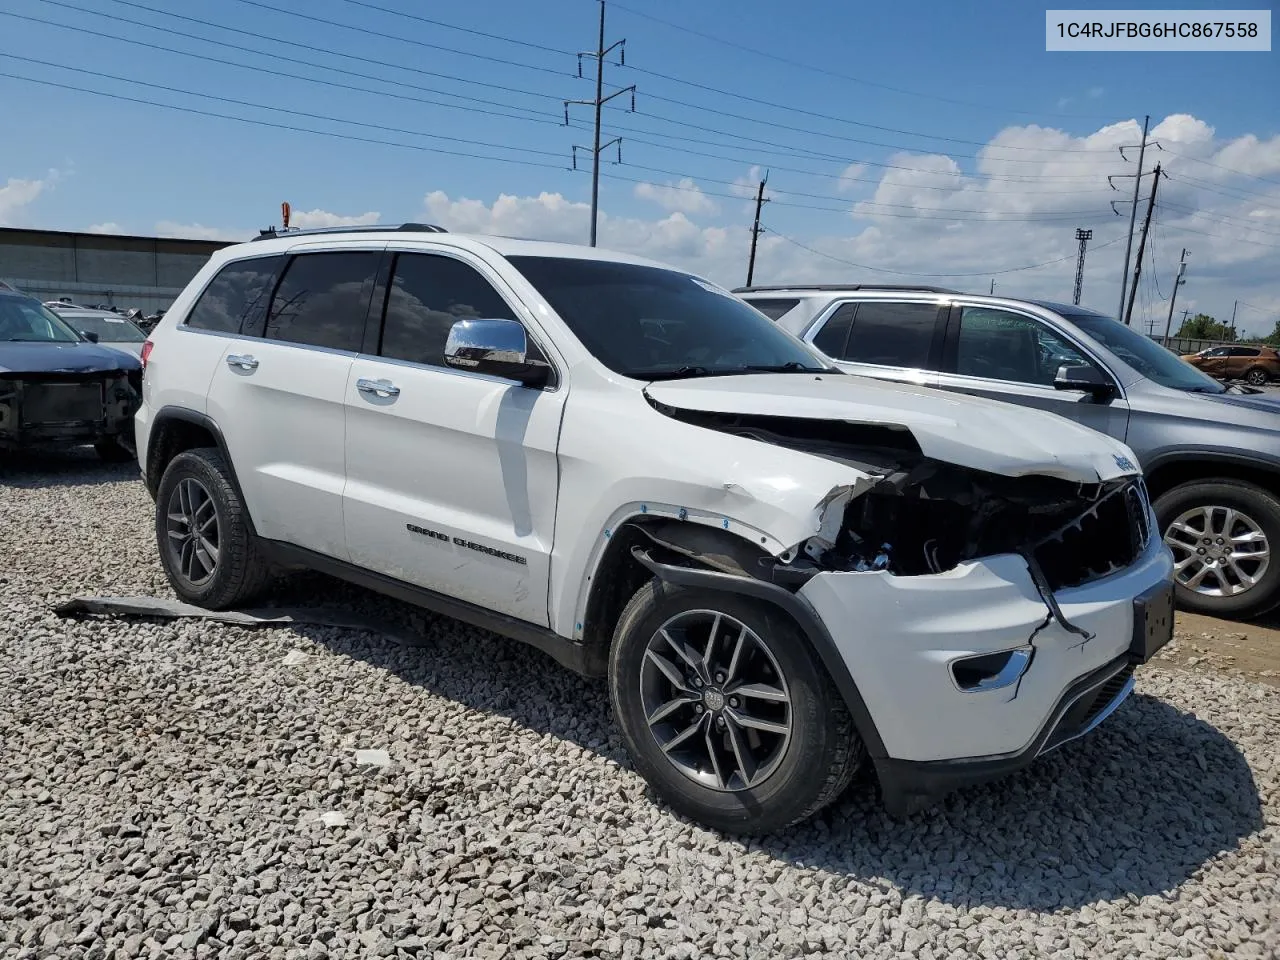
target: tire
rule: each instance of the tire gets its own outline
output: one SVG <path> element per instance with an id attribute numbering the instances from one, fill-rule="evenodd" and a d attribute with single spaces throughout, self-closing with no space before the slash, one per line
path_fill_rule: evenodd
<path id="1" fill-rule="evenodd" d="M 713 828 L 740 835 L 768 834 L 814 815 L 848 787 L 864 752 L 844 703 L 805 637 L 789 617 L 765 602 L 725 592 L 672 586 L 654 579 L 635 593 L 619 617 L 610 653 L 609 684 L 613 710 L 634 766 L 659 796 L 676 811 Z M 720 615 L 717 648 L 699 692 L 693 689 L 693 666 L 661 637 L 659 628 L 701 653 L 706 646 L 698 627 Z M 669 656 L 668 665 L 678 664 L 685 687 L 702 699 L 688 700 L 651 727 L 646 717 L 660 713 L 654 705 L 676 690 L 669 674 L 649 656 L 650 645 Z M 715 672 L 727 667 L 742 626 L 748 630 L 734 678 L 721 682 Z M 733 695 L 747 683 L 760 693 L 785 691 L 789 704 Z M 752 730 L 731 719 L 744 717 L 754 723 L 762 718 L 788 729 L 787 735 Z M 670 743 L 696 722 L 699 731 L 673 748 Z M 731 747 L 735 739 L 750 757 L 741 765 Z M 706 748 L 711 743 L 718 759 L 713 761 Z M 754 777 L 742 774 L 748 765 L 754 767 Z M 715 725 L 733 722 L 732 729 Z"/>
<path id="2" fill-rule="evenodd" d="M 1246 372 L 1244 379 L 1249 385 L 1256 386 L 1263 386 L 1270 382 L 1270 376 L 1267 370 L 1261 367 L 1255 367 Z"/>
<path id="3" fill-rule="evenodd" d="M 1161 495 L 1154 505 L 1160 529 L 1174 554 L 1175 564 L 1183 563 L 1203 548 L 1214 563 L 1201 581 L 1199 589 L 1191 589 L 1185 581 L 1195 576 L 1206 563 L 1194 559 L 1182 570 L 1175 571 L 1175 592 L 1178 605 L 1185 610 L 1231 619 L 1256 618 L 1280 604 L 1280 500 L 1262 488 L 1243 481 L 1223 478 L 1185 483 Z M 1218 544 L 1229 510 L 1236 512 L 1231 531 L 1239 540 L 1233 546 L 1232 562 L 1236 570 L 1257 581 L 1247 586 L 1220 557 L 1227 544 Z M 1266 561 L 1246 556 L 1266 550 Z M 1213 521 L 1207 521 L 1205 511 L 1209 510 Z"/>
<path id="4" fill-rule="evenodd" d="M 101 438 L 94 443 L 94 449 L 101 460 L 107 463 L 124 463 L 136 459 L 136 452 L 124 444 L 118 436 L 106 436 Z"/>
<path id="5" fill-rule="evenodd" d="M 156 496 L 156 533 L 158 552 L 171 586 L 182 600 L 210 610 L 220 610 L 238 606 L 260 595 L 270 581 L 270 569 L 260 551 L 250 527 L 246 509 L 231 479 L 231 471 L 217 448 L 199 448 L 180 453 L 165 467 Z M 189 537 L 184 541 L 170 533 L 182 534 L 193 526 L 185 517 L 195 516 L 205 536 L 201 550 Z M 211 543 L 216 547 L 216 554 L 205 548 Z M 212 511 L 214 527 L 207 526 Z"/>

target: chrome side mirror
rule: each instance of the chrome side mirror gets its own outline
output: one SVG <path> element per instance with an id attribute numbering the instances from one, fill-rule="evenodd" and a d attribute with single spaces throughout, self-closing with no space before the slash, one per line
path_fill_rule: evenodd
<path id="1" fill-rule="evenodd" d="M 474 371 L 517 381 L 526 386 L 539 387 L 546 385 L 550 378 L 550 368 L 545 362 L 528 357 L 528 342 L 524 327 L 518 321 L 502 319 L 459 320 L 451 327 L 444 351 L 445 365 L 458 369 Z"/>

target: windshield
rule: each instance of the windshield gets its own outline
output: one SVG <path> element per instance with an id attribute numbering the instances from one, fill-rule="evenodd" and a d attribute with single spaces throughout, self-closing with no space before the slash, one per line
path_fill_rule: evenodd
<path id="1" fill-rule="evenodd" d="M 26 297 L 0 296 L 0 342 L 76 342 L 82 340 L 77 333 L 55 314 L 36 300 Z"/>
<path id="2" fill-rule="evenodd" d="M 145 341 L 146 337 L 139 329 L 126 319 L 119 317 L 70 315 L 62 318 L 68 323 L 80 331 L 97 334 L 101 341 L 140 343 Z"/>
<path id="3" fill-rule="evenodd" d="M 755 309 L 716 286 L 678 271 L 640 265 L 568 258 L 517 256 L 508 258 L 550 304 L 589 351 L 608 368 L 625 376 L 649 380 L 764 372 L 834 371 L 827 363 Z"/>
<path id="4" fill-rule="evenodd" d="M 1066 311 L 1058 308 L 1059 313 L 1076 324 L 1086 333 L 1102 343 L 1122 360 L 1148 379 L 1168 388 L 1189 392 L 1217 394 L 1227 392 L 1225 386 L 1184 361 L 1151 339 L 1102 314 L 1081 310 Z"/>

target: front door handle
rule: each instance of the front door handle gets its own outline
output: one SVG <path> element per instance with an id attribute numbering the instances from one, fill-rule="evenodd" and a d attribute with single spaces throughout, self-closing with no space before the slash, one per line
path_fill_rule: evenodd
<path id="1" fill-rule="evenodd" d="M 226 361 L 227 365 L 234 368 L 238 368 L 249 371 L 254 370 L 259 366 L 259 361 L 251 355 L 226 355 Z"/>
<path id="2" fill-rule="evenodd" d="M 364 378 L 359 378 L 356 384 L 358 390 L 362 393 L 383 398 L 399 396 L 400 388 L 386 379 L 380 379 L 376 380 Z"/>

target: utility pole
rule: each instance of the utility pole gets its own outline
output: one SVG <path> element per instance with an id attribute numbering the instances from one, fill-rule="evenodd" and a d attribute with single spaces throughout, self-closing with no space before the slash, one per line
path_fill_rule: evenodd
<path id="1" fill-rule="evenodd" d="M 1169 341 L 1172 317 L 1176 300 L 1178 288 L 1186 282 L 1184 278 L 1186 267 L 1187 249 L 1183 248 L 1178 272 L 1170 299 L 1170 303 L 1163 344 L 1167 349 Z M 1183 316 L 1184 326 L 1190 310 L 1185 310 Z"/>
<path id="2" fill-rule="evenodd" d="M 620 49 L 619 65 L 625 65 L 625 39 L 619 40 L 605 48 L 605 0 L 600 0 L 598 45 L 596 50 L 578 53 L 578 75 L 582 76 L 582 57 L 595 58 L 597 65 L 595 98 L 591 100 L 565 100 L 565 126 L 569 125 L 569 105 L 586 105 L 594 107 L 594 137 L 592 147 L 573 145 L 573 169 L 577 169 L 576 164 L 577 149 L 588 150 L 592 153 L 592 188 L 590 234 L 590 246 L 596 246 L 598 209 L 600 156 L 602 151 L 614 145 L 618 146 L 618 162 L 621 162 L 621 137 L 616 137 L 601 145 L 602 107 L 616 97 L 629 92 L 631 96 L 631 112 L 635 109 L 635 85 L 617 90 L 607 96 L 603 96 L 603 76 L 606 55 L 616 49 Z"/>
<path id="3" fill-rule="evenodd" d="M 1233 300 L 1233 309 L 1230 327 L 1233 339 L 1236 337 L 1235 328 L 1235 322 L 1238 305 L 1238 300 Z"/>
<path id="4" fill-rule="evenodd" d="M 1133 278 L 1124 319 L 1126 326 L 1130 325 L 1131 316 L 1136 296 L 1136 292 L 1141 272 L 1144 253 L 1158 186 L 1161 175 L 1161 167 L 1158 162 L 1154 169 L 1153 183 L 1150 193 L 1135 264 Z"/>
<path id="5" fill-rule="evenodd" d="M 1080 303 L 1087 244 L 1092 236 L 1092 229 L 1077 228 L 1075 236 L 1079 243 L 1077 266 L 1073 296 L 1073 304 L 1077 305 Z"/>
<path id="6" fill-rule="evenodd" d="M 752 286 L 756 256 L 758 237 L 761 231 L 760 220 L 763 203 L 768 202 L 764 196 L 764 191 L 767 183 L 768 171 L 766 171 L 764 177 L 759 183 L 756 201 L 755 213 L 747 272 L 746 285 Z"/>
<path id="7" fill-rule="evenodd" d="M 989 295 L 994 295 L 995 282 L 994 278 L 991 279 Z"/>
<path id="8" fill-rule="evenodd" d="M 1149 126 L 1149 115 L 1144 118 L 1142 141 L 1139 148 L 1138 172 L 1135 176 L 1135 182 L 1128 233 L 1128 238 L 1126 244 L 1120 296 L 1120 301 L 1117 318 L 1125 316 L 1125 301 L 1133 234 L 1136 217 L 1136 208 L 1138 199 Z M 1127 159 L 1124 154 L 1125 147 L 1119 147 L 1122 158 Z M 1108 177 L 1109 184 L 1112 178 Z"/>

